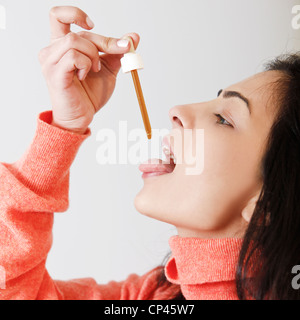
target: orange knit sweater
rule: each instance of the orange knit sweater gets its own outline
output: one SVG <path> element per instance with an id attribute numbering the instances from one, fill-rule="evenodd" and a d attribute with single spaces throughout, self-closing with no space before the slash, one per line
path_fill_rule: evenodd
<path id="1" fill-rule="evenodd" d="M 71 165 L 81 144 L 90 134 L 89 128 L 83 136 L 50 125 L 52 118 L 52 111 L 47 111 L 39 114 L 36 133 L 32 143 L 20 160 L 11 164 L 0 162 L 0 299 L 90 299 L 113 300 L 166 300 L 171 298 L 179 285 L 186 299 L 237 299 L 234 282 L 236 264 L 241 244 L 241 239 L 207 239 L 171 237 L 169 243 L 173 254 L 164 268 L 165 275 L 172 285 L 156 288 L 156 277 L 163 267 L 158 267 L 141 276 L 134 274 L 129 275 L 126 280 L 119 282 L 112 281 L 106 284 L 97 284 L 92 278 L 66 281 L 58 281 L 51 278 L 45 267 L 46 259 L 52 243 L 53 212 L 61 212 L 66 210 L 68 205 L 69 171 Z"/>

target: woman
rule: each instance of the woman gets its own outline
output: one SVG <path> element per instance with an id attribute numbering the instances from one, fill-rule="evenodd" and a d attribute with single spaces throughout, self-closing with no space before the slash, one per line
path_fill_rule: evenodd
<path id="1" fill-rule="evenodd" d="M 299 298 L 299 292 L 291 287 L 293 266 L 298 264 L 299 248 L 300 214 L 297 201 L 300 184 L 300 94 L 300 55 L 293 55 L 274 61 L 262 72 L 220 91 L 217 98 L 211 101 L 175 107 L 170 110 L 172 130 L 165 143 L 172 157 L 185 159 L 175 164 L 145 163 L 140 166 L 144 179 L 144 186 L 135 199 L 135 206 L 140 213 L 176 226 L 179 235 L 170 239 L 172 255 L 165 266 L 160 266 L 141 276 L 133 274 L 123 281 L 99 285 L 92 279 L 65 281 L 52 280 L 44 266 L 52 241 L 53 212 L 66 211 L 68 203 L 69 168 L 81 144 L 90 134 L 89 126 L 96 112 L 102 108 L 112 94 L 122 55 L 129 50 L 129 42 L 105 37 L 88 32 L 70 33 L 70 22 L 90 30 L 94 25 L 85 13 L 75 7 L 55 7 L 50 11 L 51 33 L 51 44 L 40 52 L 39 57 L 49 90 L 53 109 L 40 114 L 36 134 L 30 147 L 20 160 L 12 164 L 4 163 L 0 164 L 1 188 L 0 199 L 1 224 L 0 241 L 1 245 L 0 264 L 6 273 L 5 289 L 0 290 L 1 299 L 230 299 L 280 299 Z M 182 153 L 190 154 L 197 141 L 191 139 L 184 150 L 180 148 L 175 149 L 171 137 L 176 130 L 184 135 L 186 130 L 204 129 L 204 171 L 199 175 L 187 175 L 188 161 Z M 138 34 L 130 34 L 136 47 L 139 41 Z M 99 51 L 106 53 L 99 57 Z"/>

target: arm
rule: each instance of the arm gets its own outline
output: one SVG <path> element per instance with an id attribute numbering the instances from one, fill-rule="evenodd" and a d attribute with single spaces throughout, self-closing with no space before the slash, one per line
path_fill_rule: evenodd
<path id="1" fill-rule="evenodd" d="M 45 267 L 47 256 L 51 247 L 52 241 L 53 212 L 62 212 L 68 208 L 68 191 L 70 167 L 82 142 L 91 134 L 89 129 L 83 135 L 70 132 L 50 125 L 52 121 L 52 111 L 47 111 L 40 114 L 38 120 L 36 133 L 32 143 L 20 160 L 11 164 L 0 162 L 0 265 L 6 276 L 5 288 L 0 288 L 0 299 L 73 299 L 126 300 L 145 300 L 168 299 L 176 290 L 175 286 L 156 289 L 157 278 L 158 272 L 162 270 L 158 267 L 141 276 L 134 274 L 129 275 L 127 279 L 120 282 L 112 281 L 107 284 L 98 284 L 92 279 L 79 279 L 67 281 L 52 280 Z"/>
<path id="2" fill-rule="evenodd" d="M 122 55 L 129 50 L 129 42 L 124 47 L 124 41 L 120 44 L 118 40 L 87 32 L 74 33 L 70 32 L 70 24 L 74 22 L 87 30 L 93 27 L 90 20 L 84 12 L 75 7 L 55 7 L 50 11 L 51 33 L 51 44 L 40 51 L 39 57 L 50 94 L 53 110 L 40 115 L 37 131 L 31 146 L 20 160 L 12 164 L 0 163 L 0 268 L 6 272 L 6 288 L 0 291 L 0 299 L 73 299 L 77 298 L 88 299 L 138 299 L 142 297 L 154 297 L 156 272 L 150 272 L 142 277 L 132 275 L 122 282 L 111 282 L 106 285 L 98 285 L 91 279 L 75 280 L 69 282 L 53 281 L 45 269 L 45 262 L 52 243 L 53 212 L 65 211 L 68 206 L 69 169 L 81 143 L 90 133 L 88 127 L 96 113 L 103 107 L 110 97 L 114 89 Z M 133 32 L 131 36 L 136 47 L 139 41 L 139 36 Z M 99 51 L 105 53 L 99 56 Z"/>
<path id="3" fill-rule="evenodd" d="M 67 210 L 68 203 L 69 169 L 81 144 L 90 134 L 89 130 L 82 135 L 63 130 L 50 125 L 52 118 L 52 112 L 48 111 L 40 114 L 38 121 L 36 133 L 32 143 L 21 159 L 13 164 L 4 163 L 0 164 L 0 265 L 5 272 L 6 281 L 4 290 L 0 290 L 0 298 L 5 299 L 34 299 L 38 296 L 40 287 L 46 274 L 45 265 L 46 258 L 52 244 L 52 237 L 53 211 L 60 212 Z"/>
<path id="4" fill-rule="evenodd" d="M 141 276 L 132 273 L 126 280 L 119 282 L 112 281 L 107 284 L 98 284 L 92 279 L 80 279 L 68 281 L 53 281 L 45 268 L 46 259 L 52 243 L 53 212 L 62 212 L 68 208 L 68 191 L 70 167 L 82 142 L 90 135 L 90 129 L 83 135 L 77 134 L 51 126 L 52 112 L 48 111 L 40 114 L 38 121 L 36 133 L 32 143 L 21 159 L 13 164 L 0 163 L 0 266 L 5 270 L 6 276 L 5 288 L 0 289 L 0 299 L 89 299 L 112 300 L 146 300 L 167 299 L 176 291 L 174 287 L 156 289 L 157 274 L 161 268 L 156 268 Z"/>
<path id="5" fill-rule="evenodd" d="M 164 286 L 157 288 L 157 278 L 163 267 L 160 266 L 152 270 L 141 276 L 134 274 L 129 275 L 126 280 L 120 282 L 112 281 L 106 284 L 98 284 L 92 279 L 79 279 L 67 281 L 55 281 L 56 285 L 59 289 L 65 299 L 75 299 L 112 300 L 168 300 L 173 298 L 178 292 L 180 286 L 172 284 L 169 287 L 165 282 Z"/>

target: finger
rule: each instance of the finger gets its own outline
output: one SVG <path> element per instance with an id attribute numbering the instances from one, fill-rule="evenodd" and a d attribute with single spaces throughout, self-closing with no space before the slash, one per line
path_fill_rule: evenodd
<path id="1" fill-rule="evenodd" d="M 57 64 L 61 59 L 70 49 L 74 49 L 80 52 L 89 57 L 92 61 L 92 65 L 93 71 L 98 72 L 99 70 L 99 55 L 98 50 L 95 45 L 91 42 L 81 37 L 75 33 L 71 32 L 64 36 L 63 38 L 59 39 L 47 48 L 48 52 L 47 57 L 47 64 L 50 65 Z"/>
<path id="2" fill-rule="evenodd" d="M 128 40 L 124 40 L 110 37 L 107 37 L 93 33 L 89 32 L 82 31 L 77 33 L 82 37 L 92 42 L 97 48 L 100 52 L 102 52 L 110 54 L 123 54 L 129 51 L 130 47 L 130 44 Z M 132 37 L 134 44 L 135 48 L 136 48 L 139 42 L 139 35 L 135 33 L 130 33 L 132 34 L 127 34 Z"/>
<path id="3" fill-rule="evenodd" d="M 133 40 L 134 47 L 136 50 L 138 46 L 140 41 L 140 36 L 136 33 L 128 33 L 123 36 L 122 37 L 122 38 L 127 37 L 131 37 L 132 41 Z"/>
<path id="4" fill-rule="evenodd" d="M 84 80 L 86 76 L 90 70 L 92 66 L 92 61 L 86 56 L 78 51 L 74 49 L 70 49 L 62 58 L 57 65 L 58 75 L 59 73 L 62 78 L 63 79 L 67 79 L 74 76 L 74 71 L 78 70 L 77 74 L 80 81 Z"/>
<path id="5" fill-rule="evenodd" d="M 120 59 L 125 55 L 121 54 L 115 54 L 113 55 L 105 55 L 105 59 L 108 63 L 110 66 L 111 70 L 115 75 L 116 77 L 121 67 L 121 64 Z M 125 37 L 130 37 L 133 41 L 134 48 L 137 49 L 138 45 L 139 45 L 140 37 L 137 33 L 127 33 L 129 34 L 125 34 L 121 39 Z"/>
<path id="6" fill-rule="evenodd" d="M 109 66 L 110 71 L 111 71 L 116 77 L 120 69 L 121 65 L 120 59 L 125 55 L 123 54 L 105 54 L 101 56 L 101 60 L 103 61 L 104 60 L 107 66 Z M 138 34 L 134 33 L 129 33 L 123 36 L 130 37 L 132 38 L 135 49 L 136 49 L 139 43 L 140 38 Z"/>
<path id="7" fill-rule="evenodd" d="M 70 6 L 56 6 L 51 9 L 49 14 L 51 34 L 51 39 L 54 40 L 63 36 L 70 32 L 70 24 L 75 24 L 85 29 L 89 30 L 93 28 L 94 24 L 85 12 L 80 9 L 76 7 Z"/>

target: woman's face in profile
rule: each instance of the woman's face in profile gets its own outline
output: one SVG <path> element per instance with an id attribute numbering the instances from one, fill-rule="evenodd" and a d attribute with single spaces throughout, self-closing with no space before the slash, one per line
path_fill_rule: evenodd
<path id="1" fill-rule="evenodd" d="M 274 83 L 280 78 L 280 73 L 276 71 L 267 71 L 255 75 L 220 91 L 217 98 L 211 101 L 177 106 L 170 109 L 170 118 L 172 125 L 172 130 L 168 137 L 176 159 L 183 159 L 175 167 L 172 172 L 156 176 L 151 176 L 144 178 L 144 186 L 135 198 L 135 206 L 138 211 L 147 216 L 175 225 L 180 236 L 230 237 L 241 236 L 246 224 L 241 213 L 249 201 L 261 188 L 260 164 L 265 148 L 268 135 L 273 122 L 276 109 L 276 99 Z M 186 143 L 185 139 L 178 143 L 178 131 L 184 136 L 188 130 L 195 133 L 196 129 L 203 129 L 204 137 L 201 153 L 203 160 L 203 171 L 199 174 L 187 174 L 190 162 L 188 158 L 196 148 L 200 141 L 191 137 Z M 186 144 L 183 148 L 182 141 Z"/>

